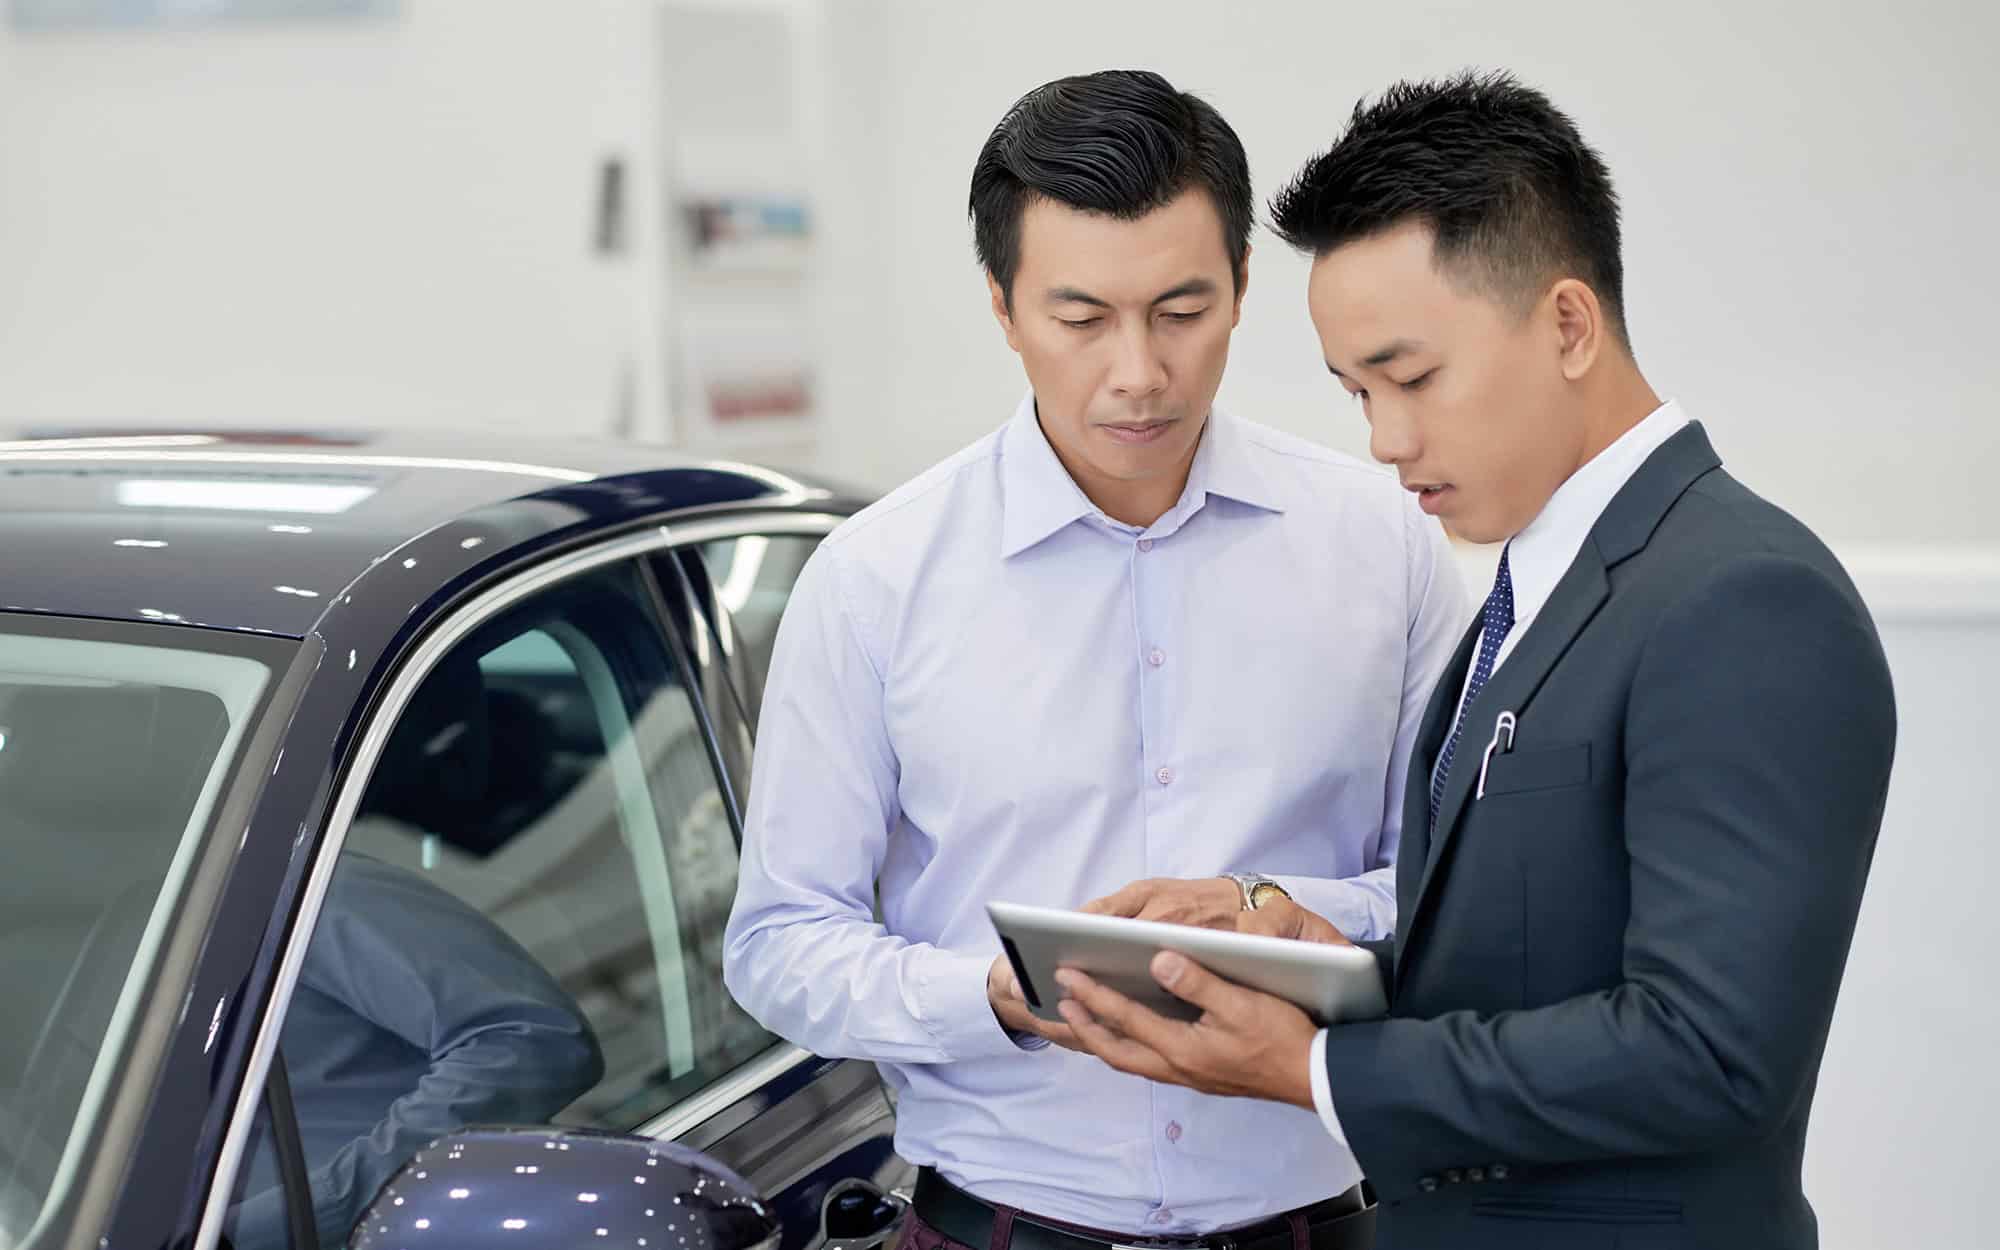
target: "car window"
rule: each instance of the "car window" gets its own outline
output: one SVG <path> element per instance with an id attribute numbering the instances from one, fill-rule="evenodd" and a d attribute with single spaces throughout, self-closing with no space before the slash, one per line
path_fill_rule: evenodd
<path id="1" fill-rule="evenodd" d="M 0 879 L 0 1089 L 0 1247 L 25 1244 L 46 1211 L 53 1211 L 96 1135 L 94 1128 L 180 894 L 242 741 L 275 675 L 270 661 L 216 650 L 237 643 L 166 626 L 116 626 L 94 622 L 10 622 L 0 617 L 0 843 L 7 861 Z"/>
<path id="2" fill-rule="evenodd" d="M 313 934 L 281 1037 L 323 1241 L 338 1245 L 374 1191 L 416 1148 L 467 1123 L 548 1123 L 632 1130 L 775 1042 L 729 999 L 721 983 L 721 936 L 737 878 L 734 829 L 685 673 L 664 642 L 656 589 L 638 565 L 619 565 L 563 582 L 477 628 L 441 659 L 401 712 L 365 790 Z"/>
<path id="3" fill-rule="evenodd" d="M 822 540 L 822 535 L 753 534 L 701 543 L 691 552 L 683 552 L 682 567 L 696 594 L 710 611 L 710 626 L 727 641 L 736 687 L 752 726 L 759 712 L 778 624 L 805 563 Z"/>

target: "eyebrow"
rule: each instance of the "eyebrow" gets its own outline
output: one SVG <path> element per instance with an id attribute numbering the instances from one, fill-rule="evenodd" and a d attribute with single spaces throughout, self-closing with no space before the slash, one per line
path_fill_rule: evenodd
<path id="1" fill-rule="evenodd" d="M 1360 362 L 1363 367 L 1374 368 L 1389 363 L 1401 356 L 1423 350 L 1426 345 L 1419 341 L 1408 339 L 1397 339 L 1367 356 Z M 1329 361 L 1326 368 L 1335 376 L 1344 378 L 1347 376 Z"/>
<path id="2" fill-rule="evenodd" d="M 1217 289 L 1216 283 L 1206 278 L 1194 278 L 1180 283 L 1154 297 L 1150 304 L 1156 305 L 1180 298 L 1214 295 Z M 1051 302 L 1078 303 L 1098 308 L 1111 309 L 1111 305 L 1106 301 L 1077 288 L 1064 286 L 1048 289 L 1046 296 Z"/>

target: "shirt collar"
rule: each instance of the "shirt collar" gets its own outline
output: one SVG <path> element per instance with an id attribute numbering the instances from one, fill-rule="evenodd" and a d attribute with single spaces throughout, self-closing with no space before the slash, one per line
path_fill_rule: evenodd
<path id="1" fill-rule="evenodd" d="M 1003 435 L 1001 461 L 1003 504 L 1001 555 L 1006 559 L 1035 545 L 1077 520 L 1095 516 L 1114 528 L 1132 529 L 1105 516 L 1085 495 L 1061 463 L 1039 425 L 1032 392 L 1023 398 Z M 1202 508 L 1210 496 L 1221 496 L 1271 512 L 1283 512 L 1282 506 L 1252 460 L 1239 423 L 1218 408 L 1209 417 L 1179 502 L 1144 532 L 1153 538 L 1171 534 Z"/>
<path id="2" fill-rule="evenodd" d="M 1208 496 L 1224 497 L 1268 512 L 1283 513 L 1283 505 L 1257 464 L 1243 425 L 1237 418 L 1218 407 L 1213 409 L 1190 473 L 1188 490 L 1184 494 L 1184 501 L 1199 501 Z"/>
<path id="3" fill-rule="evenodd" d="M 1509 543 L 1508 554 L 1517 622 L 1531 620 L 1545 603 L 1611 501 L 1654 452 L 1688 424 L 1688 418 L 1675 401 L 1668 400 L 1570 476 L 1552 496 L 1541 512 Z"/>
<path id="4" fill-rule="evenodd" d="M 1038 543 L 1073 522 L 1097 511 L 1061 464 L 1039 426 L 1032 391 L 1019 404 L 1001 439 L 1002 501 L 1002 558 L 1008 558 Z"/>

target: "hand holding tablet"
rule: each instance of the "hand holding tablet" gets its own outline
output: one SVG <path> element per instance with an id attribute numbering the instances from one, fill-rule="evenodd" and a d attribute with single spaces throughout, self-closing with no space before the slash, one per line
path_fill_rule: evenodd
<path id="1" fill-rule="evenodd" d="M 1072 968 L 1171 1019 L 1196 1019 L 1201 1012 L 1160 986 L 1151 973 L 1152 958 L 1161 951 L 1178 952 L 1227 980 L 1291 1001 L 1322 1025 L 1385 1015 L 1386 999 L 1375 957 L 1359 948 L 1091 914 L 994 901 L 987 908 L 1033 1015 L 1062 1024 L 1057 1006 L 1064 994 L 1054 979 L 1058 968 Z"/>

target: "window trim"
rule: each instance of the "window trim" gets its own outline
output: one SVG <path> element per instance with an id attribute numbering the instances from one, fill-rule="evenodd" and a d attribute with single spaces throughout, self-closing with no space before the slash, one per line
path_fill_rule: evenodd
<path id="1" fill-rule="evenodd" d="M 292 1250 L 320 1250 L 309 1179 L 309 1170 L 305 1162 L 287 1070 L 281 1052 L 274 1052 L 272 1065 L 269 1071 L 265 1098 L 271 1122 L 271 1143 L 277 1162 Z"/>
<path id="2" fill-rule="evenodd" d="M 714 656 L 680 625 L 669 598 L 669 587 L 662 580 L 657 562 L 660 555 L 697 548 L 677 546 L 636 561 L 639 577 L 651 599 L 661 640 L 676 664 L 702 676 L 701 693 L 706 694 L 711 673 L 718 672 L 731 702 L 737 698 L 727 669 L 728 655 Z M 733 839 L 740 853 L 743 809 L 747 800 L 740 783 L 742 747 L 725 739 L 725 731 L 743 727 L 739 709 L 713 707 L 713 700 L 704 697 L 694 700 L 695 712 L 701 723 L 711 765 L 724 782 L 721 791 Z M 673 570 L 672 593 L 686 597 L 685 581 L 678 567 Z M 690 599 L 686 606 L 689 613 L 699 611 Z"/>
<path id="3" fill-rule="evenodd" d="M 304 886 L 242 1080 L 202 1211 L 193 1250 L 216 1250 L 232 1192 L 310 940 L 361 799 L 393 729 L 421 683 L 445 654 L 481 625 L 525 599 L 572 578 L 609 566 L 678 547 L 751 534 L 828 534 L 847 518 L 833 513 L 748 512 L 663 523 L 560 555 L 529 567 L 477 593 L 451 611 L 413 646 L 371 712 L 324 821 L 324 833 Z M 682 1100 L 684 1106 L 707 1102 L 710 1094 L 745 1073 L 741 1067 Z M 763 1074 L 765 1081 L 810 1057 L 801 1051 L 786 1065 Z M 672 1108 L 640 1131 L 672 1118 Z M 749 1063 L 764 1066 L 775 1050 Z"/>

